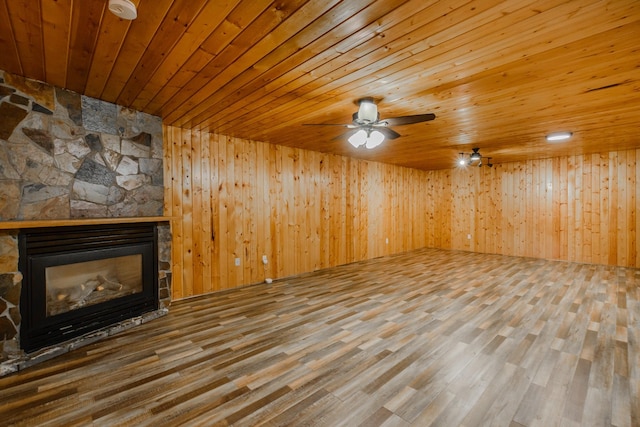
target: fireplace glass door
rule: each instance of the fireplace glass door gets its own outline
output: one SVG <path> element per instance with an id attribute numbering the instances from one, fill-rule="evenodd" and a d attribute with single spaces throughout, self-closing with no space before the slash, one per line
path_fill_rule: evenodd
<path id="1" fill-rule="evenodd" d="M 46 300 L 46 316 L 54 316 L 75 309 L 105 302 L 110 300 L 142 291 L 142 254 L 135 254 L 69 264 L 45 267 Z"/>
<path id="2" fill-rule="evenodd" d="M 155 224 L 141 223 L 91 226 L 61 227 L 28 230 L 20 234 L 20 268 L 24 276 L 20 307 L 22 318 L 20 341 L 22 348 L 29 351 L 56 344 L 119 322 L 133 318 L 158 308 L 157 230 Z"/>

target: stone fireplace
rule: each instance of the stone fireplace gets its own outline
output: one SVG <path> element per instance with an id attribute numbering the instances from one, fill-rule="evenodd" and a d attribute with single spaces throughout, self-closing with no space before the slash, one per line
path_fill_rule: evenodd
<path id="1" fill-rule="evenodd" d="M 171 273 L 170 268 L 171 233 L 168 220 L 162 216 L 164 206 L 162 122 L 160 118 L 0 71 L 0 376 L 49 358 L 166 313 L 170 302 Z M 91 234 L 94 229 L 118 230 L 138 227 L 154 229 L 152 247 L 132 243 L 124 253 L 105 244 L 85 243 L 85 247 L 74 247 L 74 243 L 60 253 L 38 253 L 24 254 L 25 236 L 40 235 L 40 244 L 46 247 L 51 236 L 80 231 Z M 42 297 L 27 309 L 25 299 L 34 295 Z M 59 240 L 48 246 L 55 249 L 61 245 Z M 61 324 L 74 317 L 70 326 Z M 33 339 L 44 336 L 44 343 Z"/>

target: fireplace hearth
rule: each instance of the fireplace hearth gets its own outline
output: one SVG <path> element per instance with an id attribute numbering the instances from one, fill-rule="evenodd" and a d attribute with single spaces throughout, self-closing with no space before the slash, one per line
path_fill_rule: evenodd
<path id="1" fill-rule="evenodd" d="M 20 344 L 24 351 L 30 352 L 62 342 L 136 316 L 158 309 L 158 270 L 157 227 L 154 223 L 95 225 L 29 229 L 19 233 L 19 266 L 24 275 L 20 306 L 22 317 Z"/>

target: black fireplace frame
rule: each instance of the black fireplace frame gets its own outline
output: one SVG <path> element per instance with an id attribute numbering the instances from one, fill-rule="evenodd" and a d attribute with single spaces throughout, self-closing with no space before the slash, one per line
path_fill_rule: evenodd
<path id="1" fill-rule="evenodd" d="M 156 223 L 133 223 L 129 224 L 106 224 L 27 229 L 19 233 L 19 268 L 23 275 L 20 309 L 22 317 L 20 336 L 20 346 L 28 353 L 63 342 L 158 309 L 158 234 Z M 47 267 L 134 254 L 142 254 L 143 291 L 127 295 L 93 305 L 89 305 L 51 316 L 46 316 L 46 285 L 43 272 Z"/>

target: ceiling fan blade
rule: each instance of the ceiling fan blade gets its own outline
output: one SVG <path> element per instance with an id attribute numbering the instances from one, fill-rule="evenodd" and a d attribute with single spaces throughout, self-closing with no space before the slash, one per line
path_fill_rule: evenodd
<path id="1" fill-rule="evenodd" d="M 333 141 L 344 140 L 348 140 L 348 138 L 352 136 L 357 131 L 351 130 L 344 133 L 342 133 L 338 135 L 331 139 Z"/>
<path id="2" fill-rule="evenodd" d="M 388 127 L 376 127 L 375 131 L 378 131 L 384 135 L 386 139 L 395 139 L 401 136 L 401 135 L 392 129 Z"/>
<path id="3" fill-rule="evenodd" d="M 380 121 L 382 122 L 386 122 L 388 126 L 395 126 L 402 125 L 411 124 L 429 121 L 434 120 L 436 116 L 431 113 L 427 113 L 429 114 L 424 114 L 405 116 L 389 118 L 386 118 Z"/>

